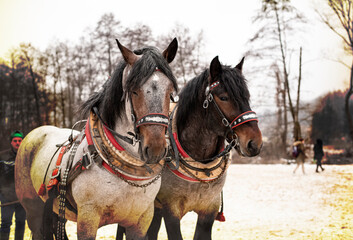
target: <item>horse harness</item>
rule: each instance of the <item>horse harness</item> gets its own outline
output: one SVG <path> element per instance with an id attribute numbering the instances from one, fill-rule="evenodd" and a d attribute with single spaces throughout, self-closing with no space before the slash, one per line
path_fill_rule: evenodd
<path id="1" fill-rule="evenodd" d="M 49 197 L 59 197 L 59 216 L 57 232 L 58 239 L 64 239 L 65 230 L 65 207 L 77 214 L 76 205 L 73 199 L 67 198 L 66 194 L 68 185 L 83 171 L 89 169 L 94 161 L 97 165 L 105 168 L 106 170 L 115 175 L 128 184 L 132 186 L 147 189 L 145 188 L 157 181 L 161 177 L 162 169 L 164 166 L 164 159 L 155 164 L 147 164 L 139 159 L 134 157 L 118 144 L 114 136 L 116 136 L 134 145 L 139 140 L 131 138 L 131 142 L 127 137 L 120 135 L 105 125 L 98 113 L 97 109 L 92 110 L 96 113 L 91 112 L 86 124 L 84 128 L 75 139 L 70 134 L 69 143 L 58 144 L 58 148 L 51 159 L 47 169 L 48 170 L 53 158 L 60 149 L 56 164 L 47 187 L 45 187 L 46 172 L 43 182 L 37 194 L 44 197 L 47 188 L 49 193 Z M 152 124 L 158 124 L 166 127 L 169 122 L 165 123 L 165 118 L 163 114 L 148 114 L 136 122 L 136 128 L 143 125 Z M 85 138 L 88 144 L 87 151 L 83 154 L 82 158 L 73 165 L 74 158 L 78 147 Z M 63 173 L 61 173 L 63 162 L 63 155 L 70 151 Z M 139 184 L 135 181 L 148 181 L 147 183 Z"/>
<path id="2" fill-rule="evenodd" d="M 229 122 L 217 104 L 212 94 L 212 90 L 220 84 L 220 82 L 216 81 L 206 88 L 205 94 L 206 98 L 203 103 L 203 108 L 208 109 L 209 103 L 213 102 L 216 109 L 222 119 L 222 123 L 227 129 L 226 135 L 231 130 L 233 138 L 227 146 L 222 151 L 212 158 L 198 161 L 191 158 L 183 149 L 178 139 L 177 128 L 175 117 L 177 110 L 177 105 L 173 110 L 170 116 L 170 123 L 168 127 L 168 133 L 170 138 L 171 146 L 167 159 L 168 159 L 167 166 L 175 175 L 187 181 L 194 182 L 209 183 L 217 181 L 223 175 L 230 164 L 229 157 L 230 159 L 230 151 L 232 147 L 239 146 L 239 139 L 233 129 L 247 122 L 254 121 L 258 121 L 256 113 L 252 111 L 247 111 L 238 115 L 230 124 Z"/>

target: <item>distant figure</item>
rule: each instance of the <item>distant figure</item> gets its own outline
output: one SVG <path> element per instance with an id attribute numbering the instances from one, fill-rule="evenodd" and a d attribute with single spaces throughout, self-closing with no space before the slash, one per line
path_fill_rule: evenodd
<path id="1" fill-rule="evenodd" d="M 300 138 L 299 141 L 294 142 L 293 145 L 293 149 L 295 149 L 297 151 L 295 159 L 297 164 L 296 168 L 295 168 L 293 172 L 294 174 L 299 167 L 301 164 L 302 168 L 303 174 L 305 174 L 304 168 L 304 164 L 306 156 L 305 154 L 304 139 L 302 138 Z"/>
<path id="2" fill-rule="evenodd" d="M 316 161 L 316 172 L 320 172 L 318 170 L 319 166 L 321 169 L 321 171 L 324 171 L 324 168 L 322 166 L 322 162 L 321 162 L 324 155 L 323 148 L 323 143 L 321 139 L 317 139 L 313 149 L 314 151 L 314 158 Z"/>
<path id="3" fill-rule="evenodd" d="M 8 203 L 9 205 L 1 207 L 1 221 L 0 236 L 0 240 L 9 240 L 10 230 L 12 223 L 13 214 L 15 214 L 15 240 L 23 240 L 25 228 L 26 213 L 24 209 L 20 203 L 16 203 L 17 199 L 15 190 L 14 175 L 15 160 L 18 149 L 21 143 L 24 136 L 22 132 L 18 131 L 14 131 L 10 137 L 11 144 L 11 148 L 0 153 L 0 200 L 2 205 Z"/>

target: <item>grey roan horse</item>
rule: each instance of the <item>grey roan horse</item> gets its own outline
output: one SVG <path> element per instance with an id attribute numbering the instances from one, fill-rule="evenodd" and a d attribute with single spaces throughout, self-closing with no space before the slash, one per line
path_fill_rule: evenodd
<path id="1" fill-rule="evenodd" d="M 42 226 L 42 214 L 44 210 L 44 203 L 48 198 L 48 193 L 44 191 L 50 180 L 57 180 L 61 183 L 52 189 L 60 189 L 59 199 L 54 197 L 52 206 L 53 210 L 62 219 L 77 221 L 77 235 L 80 240 L 95 239 L 97 230 L 101 226 L 114 223 L 118 223 L 127 228 L 127 239 L 145 239 L 153 214 L 153 204 L 161 183 L 160 175 L 167 149 L 165 133 L 168 122 L 169 103 L 170 95 L 177 90 L 176 81 L 168 64 L 174 59 L 178 46 L 175 38 L 161 54 L 156 48 L 150 47 L 133 52 L 117 42 L 124 59 L 119 64 L 113 76 L 106 82 L 101 90 L 93 95 L 82 107 L 82 112 L 91 115 L 82 133 L 52 126 L 39 127 L 28 134 L 23 141 L 17 155 L 15 173 L 17 196 L 27 212 L 28 224 L 34 239 L 43 239 Z M 61 151 L 57 151 L 59 143 Z M 58 206 L 59 200 L 62 205 Z M 70 141 L 65 141 L 70 137 Z"/>

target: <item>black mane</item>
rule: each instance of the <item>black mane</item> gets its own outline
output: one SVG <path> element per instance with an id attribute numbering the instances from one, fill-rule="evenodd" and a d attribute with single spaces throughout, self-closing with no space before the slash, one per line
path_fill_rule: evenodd
<path id="1" fill-rule="evenodd" d="M 178 112 L 176 120 L 181 127 L 184 128 L 189 114 L 194 113 L 198 108 L 202 111 L 204 110 L 202 106 L 205 99 L 205 90 L 209 83 L 209 70 L 207 69 L 202 73 L 198 76 L 189 81 L 187 85 L 183 89 L 179 95 Z M 228 94 L 230 99 L 233 103 L 237 105 L 242 112 L 250 110 L 249 103 L 250 93 L 249 93 L 246 80 L 242 74 L 238 69 L 227 66 L 222 65 L 222 72 L 218 79 L 223 87 L 224 86 L 225 90 Z"/>
<path id="2" fill-rule="evenodd" d="M 80 109 L 84 117 L 90 112 L 93 107 L 97 107 L 102 117 L 108 126 L 112 128 L 115 127 L 116 119 L 121 117 L 121 113 L 125 110 L 125 104 L 122 98 L 124 96 L 122 83 L 123 71 L 127 64 L 123 59 L 118 65 L 114 72 L 112 77 L 105 82 L 102 90 L 93 94 L 87 101 L 83 103 Z M 178 89 L 176 80 L 167 62 L 157 48 L 149 47 L 134 51 L 135 54 L 143 56 L 134 64 L 126 81 L 126 88 L 128 92 L 124 95 L 126 96 L 137 89 L 145 83 L 155 71 L 157 67 L 161 71 L 171 80 L 176 91 Z"/>

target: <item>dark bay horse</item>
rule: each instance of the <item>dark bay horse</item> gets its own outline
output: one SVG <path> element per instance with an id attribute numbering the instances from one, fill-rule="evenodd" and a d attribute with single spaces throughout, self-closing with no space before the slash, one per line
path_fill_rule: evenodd
<path id="1" fill-rule="evenodd" d="M 51 208 L 62 218 L 77 222 L 77 235 L 80 240 L 95 239 L 97 230 L 101 226 L 114 223 L 118 223 L 127 228 L 127 239 L 144 239 L 153 216 L 154 200 L 159 190 L 161 181 L 160 177 L 167 149 L 165 133 L 168 122 L 169 103 L 171 94 L 177 90 L 177 83 L 168 64 L 174 60 L 178 46 L 175 38 L 162 53 L 152 46 L 133 52 L 116 41 L 124 59 L 119 63 L 112 77 L 104 84 L 102 89 L 89 98 L 82 106 L 82 112 L 90 115 L 85 128 L 80 132 L 49 126 L 42 126 L 29 133 L 23 141 L 17 155 L 15 172 L 16 192 L 21 203 L 27 212 L 28 224 L 32 232 L 33 239 L 43 239 L 41 228 L 43 224 L 42 217 L 48 194 L 45 190 L 45 185 L 52 186 L 53 181 L 59 178 L 60 184 L 54 185 L 54 189 L 59 188 L 59 199 L 55 197 Z M 62 144 L 71 136 L 67 144 Z"/>
<path id="2" fill-rule="evenodd" d="M 168 129 L 173 149 L 171 156 L 173 160 L 162 172 L 162 183 L 155 202 L 155 212 L 153 220 L 148 232 L 149 240 L 157 239 L 162 217 L 164 218 L 166 228 L 169 240 L 183 239 L 180 228 L 180 221 L 187 212 L 194 211 L 198 216 L 194 239 L 203 240 L 211 239 L 212 227 L 221 203 L 221 193 L 226 177 L 226 170 L 230 163 L 228 154 L 222 155 L 224 149 L 229 149 L 229 145 L 225 148 L 225 140 L 229 141 L 241 155 L 251 157 L 259 154 L 262 144 L 262 136 L 258 127 L 256 114 L 251 111 L 249 101 L 250 95 L 242 72 L 243 60 L 234 68 L 220 64 L 217 56 L 210 63 L 210 68 L 197 77 L 191 80 L 183 89 L 179 96 L 179 101 L 170 118 L 170 129 Z"/>

